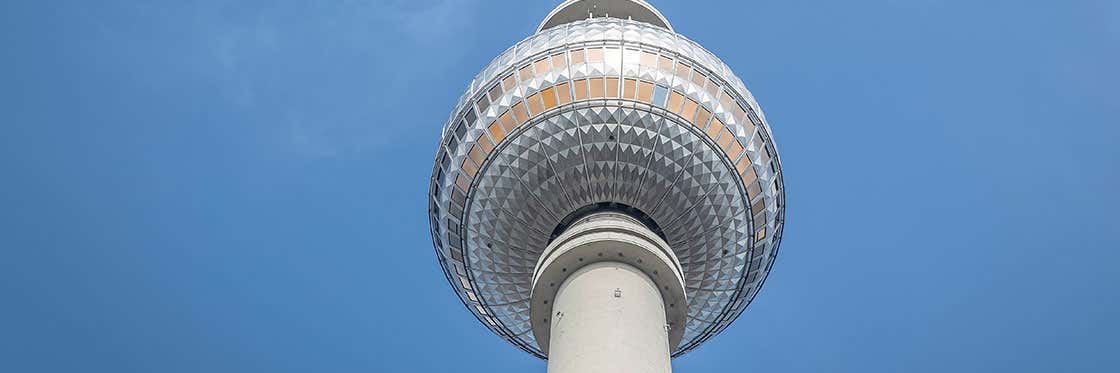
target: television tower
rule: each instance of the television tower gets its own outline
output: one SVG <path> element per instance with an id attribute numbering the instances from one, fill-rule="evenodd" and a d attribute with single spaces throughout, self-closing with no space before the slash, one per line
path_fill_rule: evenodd
<path id="1" fill-rule="evenodd" d="M 625 372 L 671 372 L 670 359 L 694 349 L 726 328 L 747 307 L 764 281 L 774 261 L 782 233 L 785 201 L 780 162 L 769 127 L 757 102 L 732 70 L 708 50 L 679 34 L 660 12 L 642 0 L 567 0 L 550 12 L 534 34 L 500 54 L 473 79 L 444 127 L 431 178 L 429 208 L 431 231 L 437 257 L 452 288 L 471 312 L 489 329 L 522 350 L 547 360 L 550 373 Z M 517 21 L 496 14 L 494 22 Z"/>

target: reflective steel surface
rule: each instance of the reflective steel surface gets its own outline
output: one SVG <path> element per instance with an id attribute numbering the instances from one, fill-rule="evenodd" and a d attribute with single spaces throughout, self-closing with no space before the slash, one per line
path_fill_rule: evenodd
<path id="1" fill-rule="evenodd" d="M 470 311 L 497 334 L 526 351 L 543 358 L 531 331 L 528 303 L 534 266 L 554 230 L 566 216 L 582 207 L 601 202 L 619 202 L 642 211 L 656 222 L 683 266 L 688 296 L 688 318 L 682 342 L 674 348 L 674 357 L 687 352 L 722 331 L 742 312 L 761 286 L 776 255 L 784 220 L 784 196 L 779 159 L 763 114 L 751 94 L 723 62 L 697 44 L 666 29 L 633 20 L 597 18 L 551 27 L 526 39 L 498 56 L 472 81 L 445 125 L 431 180 L 429 212 L 435 251 L 451 285 Z"/>

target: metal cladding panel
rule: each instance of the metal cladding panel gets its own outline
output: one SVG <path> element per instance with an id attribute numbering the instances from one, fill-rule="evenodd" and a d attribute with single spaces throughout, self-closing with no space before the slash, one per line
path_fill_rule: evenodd
<path id="1" fill-rule="evenodd" d="M 723 330 L 742 312 L 761 286 L 776 255 L 784 220 L 784 196 L 780 163 L 766 120 L 754 98 L 724 63 L 697 44 L 666 29 L 622 19 L 590 19 L 549 28 L 526 39 L 499 55 L 472 81 L 444 128 L 432 175 L 429 208 L 434 245 L 448 280 L 463 302 L 486 326 L 521 349 L 542 358 L 528 319 L 532 274 L 537 260 L 562 218 L 584 206 L 605 202 L 623 203 L 649 215 L 661 228 L 684 268 L 689 307 L 684 339 L 673 351 L 674 357 L 687 352 Z"/>

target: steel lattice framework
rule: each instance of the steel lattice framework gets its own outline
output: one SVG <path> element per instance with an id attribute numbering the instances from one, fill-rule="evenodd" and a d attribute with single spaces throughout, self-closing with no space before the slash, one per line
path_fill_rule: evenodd
<path id="1" fill-rule="evenodd" d="M 503 338 L 538 357 L 545 357 L 534 338 L 528 316 L 533 267 L 558 226 L 575 212 L 597 206 L 623 206 L 655 224 L 683 265 L 688 301 L 688 318 L 681 343 L 673 350 L 673 357 L 689 351 L 726 328 L 745 308 L 758 291 L 775 259 L 784 223 L 784 194 L 780 164 L 766 120 L 752 95 L 726 65 L 704 48 L 667 28 L 624 19 L 596 18 L 554 26 L 536 33 L 499 55 L 473 80 L 445 124 L 431 179 L 429 208 L 432 237 L 440 263 L 455 292 L 481 322 Z"/>

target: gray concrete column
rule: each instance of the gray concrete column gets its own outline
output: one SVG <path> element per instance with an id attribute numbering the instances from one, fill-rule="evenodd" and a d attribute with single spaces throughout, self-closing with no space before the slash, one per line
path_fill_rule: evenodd
<path id="1" fill-rule="evenodd" d="M 568 276 L 558 290 L 552 307 L 551 330 L 549 345 L 548 373 L 667 373 L 671 371 L 670 350 L 664 302 L 657 285 L 641 270 L 628 264 L 612 261 L 604 261 L 584 266 Z"/>
<path id="2" fill-rule="evenodd" d="M 687 299 L 680 263 L 665 241 L 636 219 L 615 212 L 601 212 L 579 219 L 551 242 L 539 259 L 535 270 L 530 312 L 534 336 L 540 347 L 548 356 L 548 373 L 666 373 L 671 371 L 670 352 L 681 340 L 687 315 Z"/>

